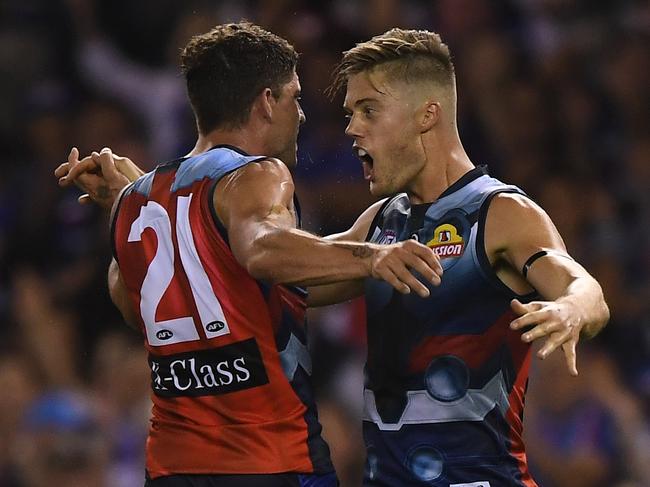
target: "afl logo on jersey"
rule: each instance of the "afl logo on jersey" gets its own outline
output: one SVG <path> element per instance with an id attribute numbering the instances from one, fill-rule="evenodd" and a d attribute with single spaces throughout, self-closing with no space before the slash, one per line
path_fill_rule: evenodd
<path id="1" fill-rule="evenodd" d="M 437 227 L 434 231 L 433 237 L 427 244 L 439 257 L 444 258 L 460 257 L 464 250 L 464 239 L 459 235 L 456 227 L 447 223 Z"/>
<path id="2" fill-rule="evenodd" d="M 156 337 L 160 340 L 167 340 L 173 337 L 173 335 L 172 331 L 166 329 L 162 329 L 156 333 Z"/>
<path id="3" fill-rule="evenodd" d="M 206 330 L 210 332 L 217 332 L 223 330 L 226 326 L 224 322 L 220 321 L 212 321 L 205 326 Z"/>
<path id="4" fill-rule="evenodd" d="M 394 231 L 390 230 L 384 230 L 380 236 L 377 242 L 378 244 L 387 245 L 394 243 L 396 239 L 396 235 Z"/>

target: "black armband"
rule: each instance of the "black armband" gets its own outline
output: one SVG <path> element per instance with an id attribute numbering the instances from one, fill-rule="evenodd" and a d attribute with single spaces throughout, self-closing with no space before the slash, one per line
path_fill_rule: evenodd
<path id="1" fill-rule="evenodd" d="M 573 260 L 572 257 L 567 254 L 559 252 L 552 250 L 542 250 L 537 252 L 528 258 L 524 265 L 523 264 L 522 274 L 525 279 L 529 270 L 533 263 L 537 260 L 547 255 L 553 255 L 567 258 Z"/>

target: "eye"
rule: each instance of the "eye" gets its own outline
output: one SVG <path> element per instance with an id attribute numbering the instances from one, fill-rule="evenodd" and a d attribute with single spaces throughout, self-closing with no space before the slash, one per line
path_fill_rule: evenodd
<path id="1" fill-rule="evenodd" d="M 369 107 L 364 107 L 363 109 L 363 113 L 366 118 L 371 118 L 374 113 L 376 110 L 373 109 Z"/>

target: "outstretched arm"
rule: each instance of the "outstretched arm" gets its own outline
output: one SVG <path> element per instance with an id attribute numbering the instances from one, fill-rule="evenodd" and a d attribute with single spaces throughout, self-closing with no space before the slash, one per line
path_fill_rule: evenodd
<path id="1" fill-rule="evenodd" d="M 531 328 L 523 334 L 522 340 L 529 342 L 547 336 L 546 341 L 537 354 L 543 359 L 560 346 L 564 351 L 569 371 L 572 375 L 577 375 L 576 358 L 576 346 L 581 336 L 588 338 L 595 336 L 605 325 L 610 317 L 600 285 L 584 268 L 570 257 L 557 230 L 548 216 L 541 208 L 524 196 L 513 194 L 500 194 L 495 197 L 491 204 L 486 222 L 486 249 L 493 262 L 504 261 L 513 269 L 517 270 L 546 300 L 523 304 L 513 299 L 512 308 L 520 316 L 510 324 L 513 329 Z"/>
<path id="2" fill-rule="evenodd" d="M 317 307 L 330 305 L 343 302 L 363 295 L 364 291 L 364 279 L 358 279 L 359 280 L 344 281 L 326 285 L 314 286 L 310 287 L 307 302 L 308 307 Z M 360 215 L 350 229 L 344 232 L 339 233 L 327 236 L 325 239 L 333 241 L 347 241 L 364 242 L 367 234 L 374 218 L 381 207 L 386 200 L 382 199 L 369 207 Z"/>
<path id="3" fill-rule="evenodd" d="M 251 163 L 227 176 L 219 182 L 214 194 L 214 204 L 217 212 L 227 230 L 231 249 L 239 262 L 255 278 L 272 282 L 310 286 L 358 279 L 370 276 L 385 280 L 399 291 L 405 293 L 413 291 L 424 297 L 428 295 L 428 289 L 410 272 L 411 268 L 435 284 L 439 283 L 442 270 L 437 257 L 430 249 L 413 241 L 387 246 L 343 240 L 328 240 L 297 229 L 293 205 L 294 184 L 287 167 L 276 158 L 262 161 Z"/>

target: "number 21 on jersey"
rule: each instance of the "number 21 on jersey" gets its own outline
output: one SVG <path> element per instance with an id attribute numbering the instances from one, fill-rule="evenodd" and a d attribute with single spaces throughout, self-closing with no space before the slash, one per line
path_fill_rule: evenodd
<path id="1" fill-rule="evenodd" d="M 141 289 L 140 311 L 144 324 L 148 343 L 152 346 L 159 346 L 201 340 L 193 318 L 189 316 L 160 321 L 156 321 L 156 311 L 166 291 L 174 279 L 174 250 L 171 221 L 165 208 L 155 201 L 149 201 L 141 209 L 138 217 L 131 226 L 127 242 L 141 241 L 145 229 L 150 228 L 156 233 L 157 247 L 153 260 L 149 263 Z M 230 331 L 220 303 L 213 291 L 212 285 L 204 269 L 195 246 L 189 218 L 189 212 L 192 194 L 188 196 L 179 196 L 177 201 L 176 234 L 181 264 L 189 282 L 193 298 L 200 317 L 202 327 L 208 339 L 228 334 Z"/>

